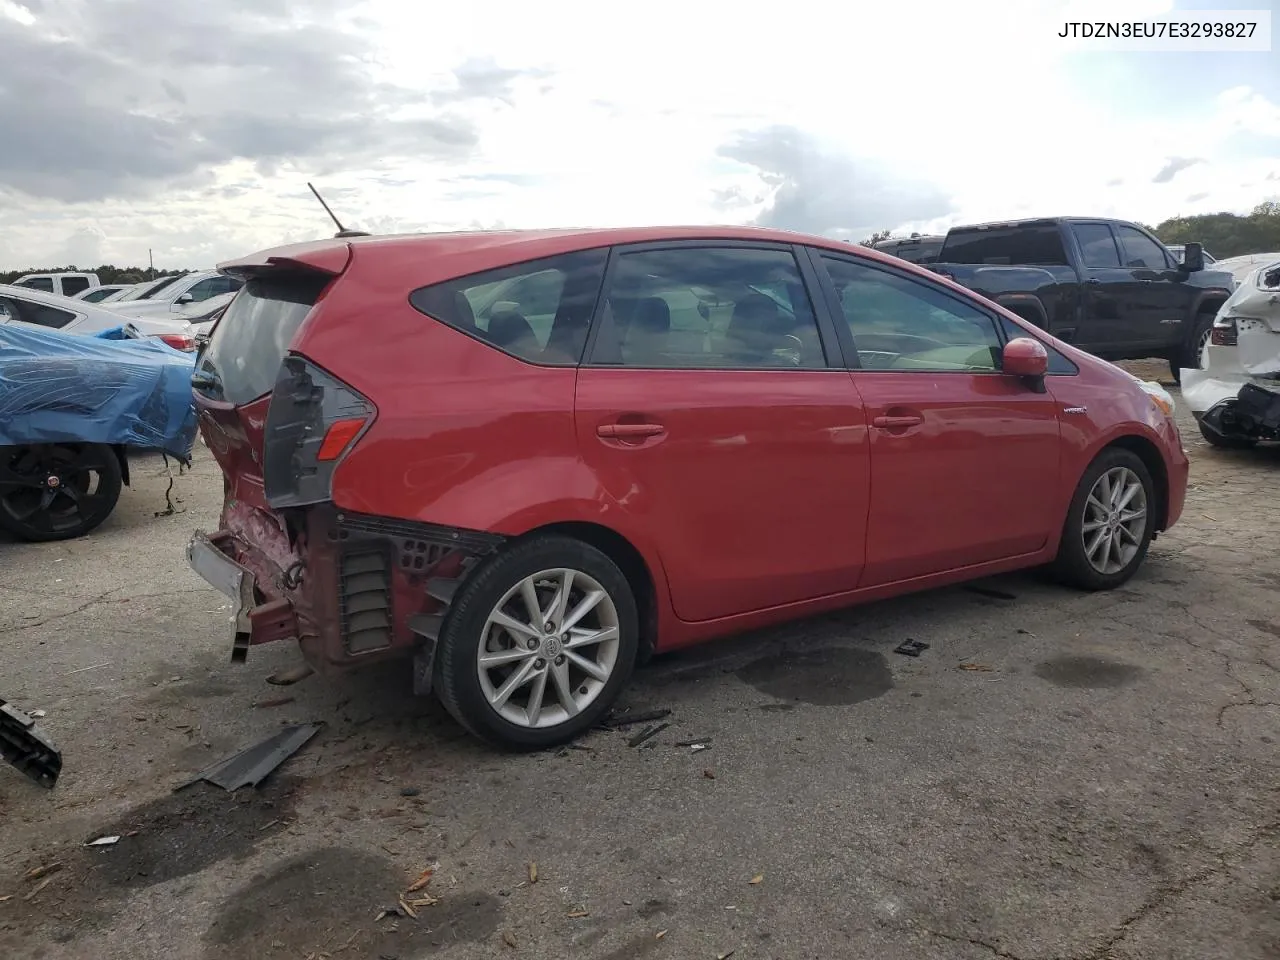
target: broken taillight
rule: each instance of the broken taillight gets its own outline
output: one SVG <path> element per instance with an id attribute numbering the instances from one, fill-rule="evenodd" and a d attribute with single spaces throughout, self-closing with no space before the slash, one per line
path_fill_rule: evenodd
<path id="1" fill-rule="evenodd" d="M 336 466 L 373 419 L 376 411 L 372 403 L 348 385 L 300 356 L 290 355 L 283 360 L 271 398 L 264 429 L 263 474 L 264 495 L 269 504 L 276 509 L 313 504 L 331 499 L 331 479 Z"/>
<path id="2" fill-rule="evenodd" d="M 1238 333 L 1235 318 L 1220 318 L 1215 319 L 1212 328 L 1210 342 L 1216 346 L 1236 346 L 1238 341 Z"/>

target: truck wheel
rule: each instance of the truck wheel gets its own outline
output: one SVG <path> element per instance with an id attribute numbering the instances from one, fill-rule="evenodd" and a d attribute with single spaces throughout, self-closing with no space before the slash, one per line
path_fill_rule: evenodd
<path id="1" fill-rule="evenodd" d="M 1258 441 L 1245 437 L 1228 437 L 1217 434 L 1205 427 L 1204 423 L 1198 423 L 1199 430 L 1202 436 L 1210 445 L 1222 449 L 1242 450 L 1253 448 Z"/>
<path id="2" fill-rule="evenodd" d="M 1216 316 L 1216 311 L 1203 311 L 1196 316 L 1188 339 L 1176 357 L 1170 359 L 1174 381 L 1180 384 L 1181 380 L 1180 368 L 1201 369 L 1203 354 L 1211 336 L 1213 323 Z"/>
<path id="3" fill-rule="evenodd" d="M 1149 472 L 1140 458 L 1129 450 L 1113 447 L 1102 451 L 1082 474 L 1069 508 L 1054 569 L 1061 581 L 1085 590 L 1104 590 L 1116 588 L 1130 579 L 1143 562 L 1153 534 L 1158 498 Z"/>
<path id="4" fill-rule="evenodd" d="M 99 444 L 37 444 L 0 447 L 0 527 L 22 540 L 37 542 L 63 540 L 83 536 L 99 526 L 113 511 L 121 492 L 123 479 L 120 462 L 111 446 Z"/>
<path id="5" fill-rule="evenodd" d="M 610 707 L 629 678 L 636 658 L 639 630 L 636 601 L 625 575 L 605 554 L 588 544 L 562 536 L 541 536 L 502 551 L 468 578 L 452 604 L 441 634 L 435 662 L 435 687 L 444 706 L 468 731 L 496 745 L 525 750 L 545 748 L 568 741 L 594 726 Z"/>

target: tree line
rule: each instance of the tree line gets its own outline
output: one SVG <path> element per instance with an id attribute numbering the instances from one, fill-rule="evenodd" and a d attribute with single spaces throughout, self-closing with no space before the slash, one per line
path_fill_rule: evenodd
<path id="1" fill-rule="evenodd" d="M 1267 201 L 1258 205 L 1247 216 L 1226 212 L 1168 219 L 1153 227 L 1142 224 L 1166 244 L 1183 244 L 1198 240 L 1215 258 L 1222 259 L 1252 253 L 1280 252 L 1280 202 Z M 862 246 L 870 246 L 890 237 L 890 230 L 881 230 L 861 242 Z"/>
<path id="2" fill-rule="evenodd" d="M 105 264 L 94 268 L 81 268 L 74 265 L 55 267 L 30 267 L 25 269 L 12 271 L 0 271 L 0 284 L 11 284 L 20 277 L 29 274 L 37 274 L 71 272 L 76 273 L 80 272 L 96 274 L 102 284 L 130 284 L 139 283 L 166 275 L 177 274 L 184 275 L 191 270 L 160 270 L 152 268 L 128 267 L 120 267 L 110 264 Z"/>

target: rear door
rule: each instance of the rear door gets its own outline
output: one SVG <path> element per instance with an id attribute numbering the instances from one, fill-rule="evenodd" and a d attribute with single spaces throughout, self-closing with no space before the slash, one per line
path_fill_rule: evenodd
<path id="1" fill-rule="evenodd" d="M 844 355 L 859 360 L 852 373 L 870 425 L 870 491 L 865 568 L 861 586 L 875 586 L 1031 553 L 1044 547 L 1059 521 L 1052 493 L 1058 489 L 1059 437 L 1056 403 L 1050 393 L 1035 394 L 1024 382 L 999 372 L 1004 335 L 987 309 L 925 279 L 852 256 L 816 251 L 812 257 L 823 275 L 832 312 L 845 321 L 838 328 L 845 342 Z"/>
<path id="2" fill-rule="evenodd" d="M 868 489 L 867 435 L 861 402 L 847 373 L 826 358 L 837 349 L 829 320 L 817 320 L 810 296 L 811 267 L 802 268 L 789 244 L 681 242 L 615 248 L 585 365 L 578 373 L 575 419 L 580 451 L 612 500 L 650 529 L 665 569 L 676 614 L 685 621 L 704 621 L 850 590 L 856 587 L 863 561 Z"/>

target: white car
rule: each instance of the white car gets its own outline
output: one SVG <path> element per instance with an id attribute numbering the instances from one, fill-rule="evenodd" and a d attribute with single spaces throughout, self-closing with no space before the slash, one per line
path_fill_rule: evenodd
<path id="1" fill-rule="evenodd" d="M 181 318 L 129 319 L 101 307 L 22 287 L 0 285 L 0 325 L 8 324 L 54 330 L 73 335 L 92 335 L 124 325 L 127 334 L 138 337 L 156 337 L 175 349 L 190 351 L 195 349 L 194 333 L 190 324 Z"/>
<path id="2" fill-rule="evenodd" d="M 189 305 L 199 303 L 216 296 L 238 290 L 244 282 L 209 270 L 183 275 L 145 292 L 141 296 L 132 298 L 127 296 L 111 305 L 113 311 L 129 317 L 156 317 L 179 314 Z"/>
<path id="3" fill-rule="evenodd" d="M 100 286 L 99 277 L 94 273 L 60 272 L 61 273 L 28 274 L 15 279 L 13 285 L 59 295 L 69 298 L 86 290 Z"/>
<path id="4" fill-rule="evenodd" d="M 1280 260 L 1280 252 L 1271 252 L 1242 255 L 1217 261 L 1214 269 L 1231 273 L 1237 285 L 1241 284 L 1255 268 Z"/>
<path id="5" fill-rule="evenodd" d="M 1202 357 L 1202 370 L 1182 370 L 1182 393 L 1206 440 L 1217 447 L 1248 448 L 1260 441 L 1280 441 L 1280 255 L 1270 255 L 1275 258 L 1251 269 L 1218 312 Z"/>
<path id="6" fill-rule="evenodd" d="M 133 288 L 136 284 L 105 284 L 95 287 L 90 287 L 70 297 L 73 299 L 88 303 L 100 303 L 108 301 L 114 296 L 122 295 Z"/>
<path id="7" fill-rule="evenodd" d="M 199 303 L 186 306 L 181 312 L 181 316 L 191 324 L 197 338 L 207 337 L 215 323 L 236 296 L 239 291 L 233 291 L 212 297 Z"/>

